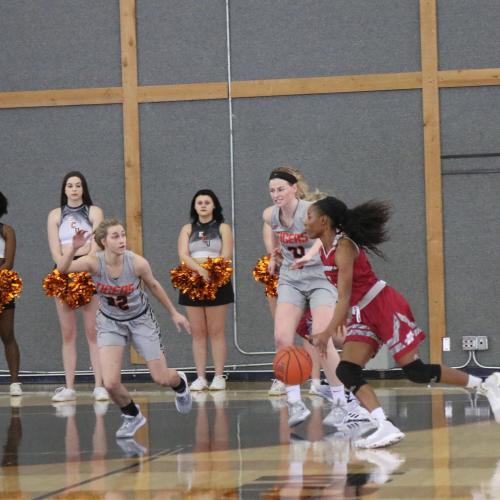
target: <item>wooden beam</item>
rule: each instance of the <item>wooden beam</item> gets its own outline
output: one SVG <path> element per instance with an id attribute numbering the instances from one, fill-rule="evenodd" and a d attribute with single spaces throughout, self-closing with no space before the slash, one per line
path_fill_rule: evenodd
<path id="1" fill-rule="evenodd" d="M 110 87 L 108 88 L 84 88 L 34 91 L 10 92 L 0 92 L 0 109 L 17 108 L 23 108 L 56 106 L 111 104 L 121 103 L 123 99 L 122 87 Z"/>
<path id="2" fill-rule="evenodd" d="M 123 96 L 123 131 L 124 149 L 125 183 L 126 222 L 127 230 L 127 245 L 133 251 L 142 255 L 143 251 L 142 226 L 141 177 L 138 89 L 136 18 L 136 7 L 135 0 L 120 0 L 120 22 L 121 56 Z M 135 364 L 144 364 L 144 360 L 139 356 L 135 350 L 131 349 L 131 362 Z"/>
<path id="3" fill-rule="evenodd" d="M 421 44 L 424 144 L 426 217 L 427 266 L 430 349 L 430 358 L 432 363 L 438 363 L 442 362 L 441 340 L 446 334 L 445 291 L 443 227 L 442 184 L 441 161 L 439 99 L 438 76 L 438 54 L 436 0 L 420 0 L 420 24 Z"/>
<path id="4" fill-rule="evenodd" d="M 491 86 L 500 85 L 500 68 L 487 68 L 483 69 L 474 69 L 452 70 L 440 71 L 438 74 L 438 83 L 440 87 L 461 87 L 484 86 Z"/>
<path id="5" fill-rule="evenodd" d="M 298 78 L 240 81 L 233 81 L 233 98 L 245 98 L 269 96 L 308 95 L 336 93 L 418 89 L 422 88 L 422 75 L 418 72 L 394 73 Z M 108 87 L 106 88 L 83 88 L 12 92 L 0 92 L 0 109 L 81 105 L 117 104 L 124 102 L 123 87 Z M 130 101 L 132 88 L 137 92 L 136 99 L 138 103 L 159 102 L 173 102 L 201 100 L 224 99 L 228 97 L 228 86 L 226 82 L 215 82 L 184 84 L 175 84 L 151 86 L 138 86 L 135 80 L 135 85 L 129 86 L 128 105 Z M 500 86 L 500 68 L 487 68 L 483 69 L 463 69 L 438 71 L 438 87 L 448 88 L 453 87 Z"/>
<path id="6" fill-rule="evenodd" d="M 125 192 L 127 236 L 129 248 L 135 252 L 143 254 L 142 236 L 141 181 L 140 158 L 139 116 L 138 99 L 137 47 L 136 36 L 135 0 L 120 0 L 121 65 L 122 69 L 123 99 L 124 158 L 125 168 Z"/>
<path id="7" fill-rule="evenodd" d="M 170 85 L 144 86 L 138 88 L 138 99 L 140 103 L 153 102 L 167 102 L 186 101 L 199 100 L 224 99 L 228 99 L 228 84 L 224 82 L 216 82 L 213 83 L 177 84 Z"/>
<path id="8" fill-rule="evenodd" d="M 246 81 L 233 81 L 232 86 L 232 98 L 270 96 L 301 95 L 355 92 L 416 89 L 421 88 L 421 73 L 388 73 L 386 74 L 373 74 L 342 76 L 279 79 Z"/>

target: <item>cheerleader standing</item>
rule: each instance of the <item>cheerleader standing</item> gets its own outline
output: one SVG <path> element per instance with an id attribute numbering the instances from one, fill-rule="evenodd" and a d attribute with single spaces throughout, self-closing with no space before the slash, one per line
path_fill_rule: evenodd
<path id="1" fill-rule="evenodd" d="M 48 238 L 50 250 L 53 259 L 56 263 L 66 249 L 71 247 L 73 237 L 79 229 L 91 234 L 103 219 L 103 213 L 101 209 L 93 204 L 90 195 L 85 177 L 79 172 L 74 171 L 66 174 L 62 182 L 60 207 L 53 209 L 48 216 Z M 66 386 L 58 388 L 52 398 L 54 402 L 72 401 L 76 399 L 74 383 L 77 359 L 76 344 L 77 332 L 76 311 L 60 300 L 56 299 L 56 306 L 62 337 L 62 353 Z M 95 400 L 107 400 L 109 397 L 103 385 L 102 377 L 96 341 L 96 315 L 98 307 L 98 299 L 94 296 L 89 303 L 79 308 L 82 313 L 85 333 L 90 351 L 90 358 L 95 380 L 95 388 L 93 393 Z M 95 252 L 98 246 L 94 243 L 88 242 L 73 255 L 77 259 Z"/>
<path id="2" fill-rule="evenodd" d="M 10 396 L 22 396 L 22 387 L 18 377 L 20 362 L 20 357 L 19 348 L 14 335 L 14 323 L 15 303 L 13 299 L 12 301 L 6 304 L 0 314 L 0 336 L 4 346 L 6 360 L 11 378 L 10 391 Z M 9 225 L 0 223 L 0 270 L 11 270 L 13 266 L 16 250 L 16 237 L 14 229 Z M 8 200 L 0 191 L 0 218 L 7 213 Z"/>
<path id="3" fill-rule="evenodd" d="M 191 327 L 193 355 L 197 373 L 197 378 L 191 385 L 191 391 L 214 390 L 225 390 L 227 384 L 223 373 L 227 354 L 227 346 L 225 336 L 225 323 L 229 304 L 234 302 L 234 295 L 231 281 L 218 289 L 215 300 L 192 300 L 187 295 L 180 293 L 179 298 L 179 304 L 186 306 L 186 311 Z M 233 239 L 231 227 L 225 223 L 220 202 L 214 192 L 208 189 L 201 189 L 193 196 L 190 209 L 191 223 L 182 227 L 178 239 L 178 247 L 179 259 L 199 274 L 206 280 L 210 281 L 209 272 L 200 265 L 208 258 L 222 257 L 228 260 L 232 259 Z M 209 386 L 206 377 L 206 371 L 208 352 L 208 340 L 210 344 L 215 372 L 215 375 Z"/>

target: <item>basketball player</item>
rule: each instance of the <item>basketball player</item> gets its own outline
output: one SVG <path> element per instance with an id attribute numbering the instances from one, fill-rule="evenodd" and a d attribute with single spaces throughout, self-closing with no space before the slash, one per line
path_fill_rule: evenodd
<path id="1" fill-rule="evenodd" d="M 190 332 L 188 320 L 178 313 L 163 288 L 153 275 L 148 260 L 126 249 L 126 234 L 123 225 L 116 219 L 102 221 L 96 229 L 94 239 L 103 251 L 76 260 L 72 260 L 78 250 L 88 244 L 91 234 L 79 229 L 72 239 L 72 244 L 66 247 L 63 255 L 57 258 L 57 267 L 62 272 L 90 272 L 96 285 L 99 302 L 99 310 L 97 314 L 97 336 L 104 383 L 112 399 L 121 409 L 123 422 L 116 434 L 116 438 L 131 438 L 138 429 L 145 424 L 146 420 L 121 382 L 121 368 L 123 354 L 129 338 L 141 357 L 145 359 L 152 378 L 159 385 L 172 387 L 176 395 L 175 406 L 180 413 L 188 413 L 193 405 L 185 374 L 167 367 L 160 340 L 161 333 L 147 296 L 141 288 L 141 280 L 170 314 L 173 322 L 179 331 L 181 327 Z"/>
<path id="2" fill-rule="evenodd" d="M 91 233 L 103 219 L 103 213 L 101 209 L 93 204 L 85 178 L 80 172 L 74 171 L 65 175 L 62 182 L 60 205 L 49 213 L 47 226 L 49 247 L 54 263 L 61 256 L 65 248 L 71 246 L 73 236 L 78 229 Z M 62 353 L 65 376 L 65 387 L 57 388 L 52 398 L 54 402 L 72 401 L 76 399 L 74 384 L 77 357 L 76 344 L 77 332 L 76 311 L 57 298 L 55 302 L 62 336 Z M 98 401 L 104 401 L 110 399 L 103 386 L 96 338 L 96 330 L 95 321 L 98 304 L 98 298 L 94 296 L 89 303 L 79 308 L 82 313 L 85 333 L 89 349 L 91 363 L 95 380 L 94 398 Z M 97 245 L 89 242 L 86 246 L 80 248 L 74 258 L 79 258 L 97 250 Z"/>
<path id="3" fill-rule="evenodd" d="M 278 300 L 275 313 L 274 332 L 277 350 L 293 345 L 294 335 L 308 302 L 311 310 L 313 333 L 318 333 L 326 328 L 332 318 L 336 296 L 336 290 L 324 276 L 320 259 L 317 253 L 320 243 L 309 238 L 304 228 L 304 219 L 310 203 L 297 197 L 297 178 L 285 166 L 272 170 L 269 181 L 269 191 L 274 205 L 265 209 L 263 213 L 264 224 L 270 226 L 274 239 L 273 248 L 279 247 L 283 260 L 279 269 Z M 346 404 L 344 387 L 335 374 L 335 370 L 339 361 L 339 356 L 332 343 L 328 341 L 327 354 L 322 365 L 330 385 L 334 402 Z M 289 426 L 298 425 L 310 415 L 310 411 L 302 401 L 299 384 L 286 387 L 289 416 Z M 290 269 L 297 258 L 312 256 L 302 269 Z M 269 270 L 272 275 L 276 272 L 276 256 L 273 252 L 270 259 Z"/>
<path id="4" fill-rule="evenodd" d="M 386 202 L 370 201 L 349 210 L 342 201 L 332 197 L 328 197 L 314 203 L 308 210 L 306 228 L 308 236 L 321 239 L 320 255 L 329 281 L 338 288 L 338 300 L 333 317 L 326 328 L 312 337 L 321 352 L 326 353 L 332 337 L 338 342 L 343 342 L 342 359 L 337 368 L 337 376 L 357 397 L 370 414 L 377 426 L 376 431 L 366 437 L 357 439 L 352 443 L 359 448 L 378 448 L 395 443 L 404 438 L 404 434 L 388 420 L 373 390 L 363 377 L 362 370 L 366 364 L 377 352 L 380 346 L 385 343 L 409 380 L 418 383 L 436 382 L 470 388 L 477 388 L 488 397 L 495 413 L 500 406 L 499 373 L 493 374 L 481 385 L 481 379 L 444 365 L 424 363 L 419 357 L 418 346 L 426 336 L 415 322 L 411 309 L 404 297 L 374 274 L 366 255 L 366 250 L 381 256 L 378 246 L 388 239 L 386 228 L 390 215 L 390 207 Z"/>
<path id="5" fill-rule="evenodd" d="M 329 386 L 321 384 L 320 376 L 320 360 L 318 351 L 306 340 L 306 336 L 311 333 L 312 321 L 308 305 L 303 317 L 298 325 L 297 334 L 304 338 L 303 345 L 311 357 L 313 364 L 311 374 L 311 383 L 308 394 L 324 397 L 327 399 L 331 399 L 331 392 Z M 315 201 L 324 195 L 316 190 L 311 192 L 303 174 L 298 168 L 293 167 L 285 167 L 283 168 L 297 178 L 297 198 L 309 201 Z M 274 253 L 280 259 L 279 266 L 281 263 L 281 257 L 279 253 L 279 248 L 274 248 L 275 241 L 271 227 L 267 224 L 263 224 L 263 239 L 267 254 L 270 255 Z M 286 395 L 286 385 L 278 379 L 274 379 L 268 393 L 271 396 L 279 396 Z M 267 298 L 272 317 L 274 318 L 277 302 L 277 297 L 273 296 Z"/>

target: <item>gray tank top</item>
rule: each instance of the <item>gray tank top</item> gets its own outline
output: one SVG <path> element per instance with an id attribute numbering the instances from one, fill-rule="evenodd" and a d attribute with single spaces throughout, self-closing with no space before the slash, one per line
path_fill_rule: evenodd
<path id="1" fill-rule="evenodd" d="M 220 233 L 220 222 L 213 220 L 207 223 L 193 223 L 191 233 L 189 239 L 189 250 L 191 258 L 205 258 L 209 257 L 214 258 L 220 256 L 222 249 L 222 241 Z"/>
<path id="2" fill-rule="evenodd" d="M 70 207 L 66 204 L 61 210 L 61 218 L 59 228 L 59 238 L 61 246 L 62 245 L 72 244 L 72 239 L 77 230 L 83 230 L 89 233 L 92 233 L 92 224 L 90 221 L 90 206 L 83 204 L 77 207 Z"/>
<path id="3" fill-rule="evenodd" d="M 100 304 L 99 308 L 101 313 L 110 318 L 119 321 L 127 321 L 138 317 L 148 310 L 149 306 L 149 301 L 147 296 L 141 287 L 141 280 L 134 274 L 134 253 L 130 251 L 126 251 L 124 255 L 124 260 L 123 269 L 121 275 L 115 279 L 108 275 L 105 262 L 104 252 L 97 252 L 96 256 L 99 262 L 99 269 L 97 274 L 92 276 L 94 282 L 99 296 Z"/>
<path id="4" fill-rule="evenodd" d="M 284 260 L 282 265 L 287 267 L 293 263 L 295 259 L 302 257 L 314 244 L 316 240 L 310 239 L 305 230 L 304 221 L 307 214 L 307 209 L 313 203 L 303 200 L 299 200 L 293 219 L 293 224 L 289 227 L 284 226 L 279 217 L 279 207 L 274 206 L 271 215 L 271 225 L 272 231 L 276 234 L 279 239 L 282 253 Z M 321 266 L 319 251 L 306 266 L 308 267 L 315 266 Z"/>

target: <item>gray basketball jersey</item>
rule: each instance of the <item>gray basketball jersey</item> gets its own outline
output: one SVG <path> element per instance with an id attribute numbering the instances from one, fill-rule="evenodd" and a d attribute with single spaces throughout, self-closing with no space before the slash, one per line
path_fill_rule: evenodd
<path id="1" fill-rule="evenodd" d="M 126 251 L 124 255 L 124 260 L 123 269 L 121 275 L 115 279 L 108 275 L 105 262 L 104 252 L 97 252 L 96 256 L 99 262 L 99 269 L 97 274 L 92 276 L 94 282 L 99 296 L 100 304 L 99 308 L 102 313 L 109 318 L 119 321 L 125 321 L 133 319 L 143 314 L 149 307 L 149 301 L 147 296 L 141 287 L 141 280 L 135 275 L 133 262 L 134 258 L 134 253 L 130 251 Z"/>
<path id="2" fill-rule="evenodd" d="M 272 231 L 276 234 L 280 241 L 281 251 L 284 258 L 283 265 L 287 267 L 293 263 L 295 259 L 303 257 L 308 250 L 314 245 L 316 239 L 310 239 L 305 230 L 304 221 L 307 214 L 307 209 L 313 203 L 303 200 L 299 200 L 293 219 L 292 225 L 288 228 L 282 224 L 279 217 L 279 207 L 274 206 L 271 215 L 271 225 Z M 307 267 L 314 266 L 320 266 L 321 262 L 318 251 L 307 265 Z"/>

